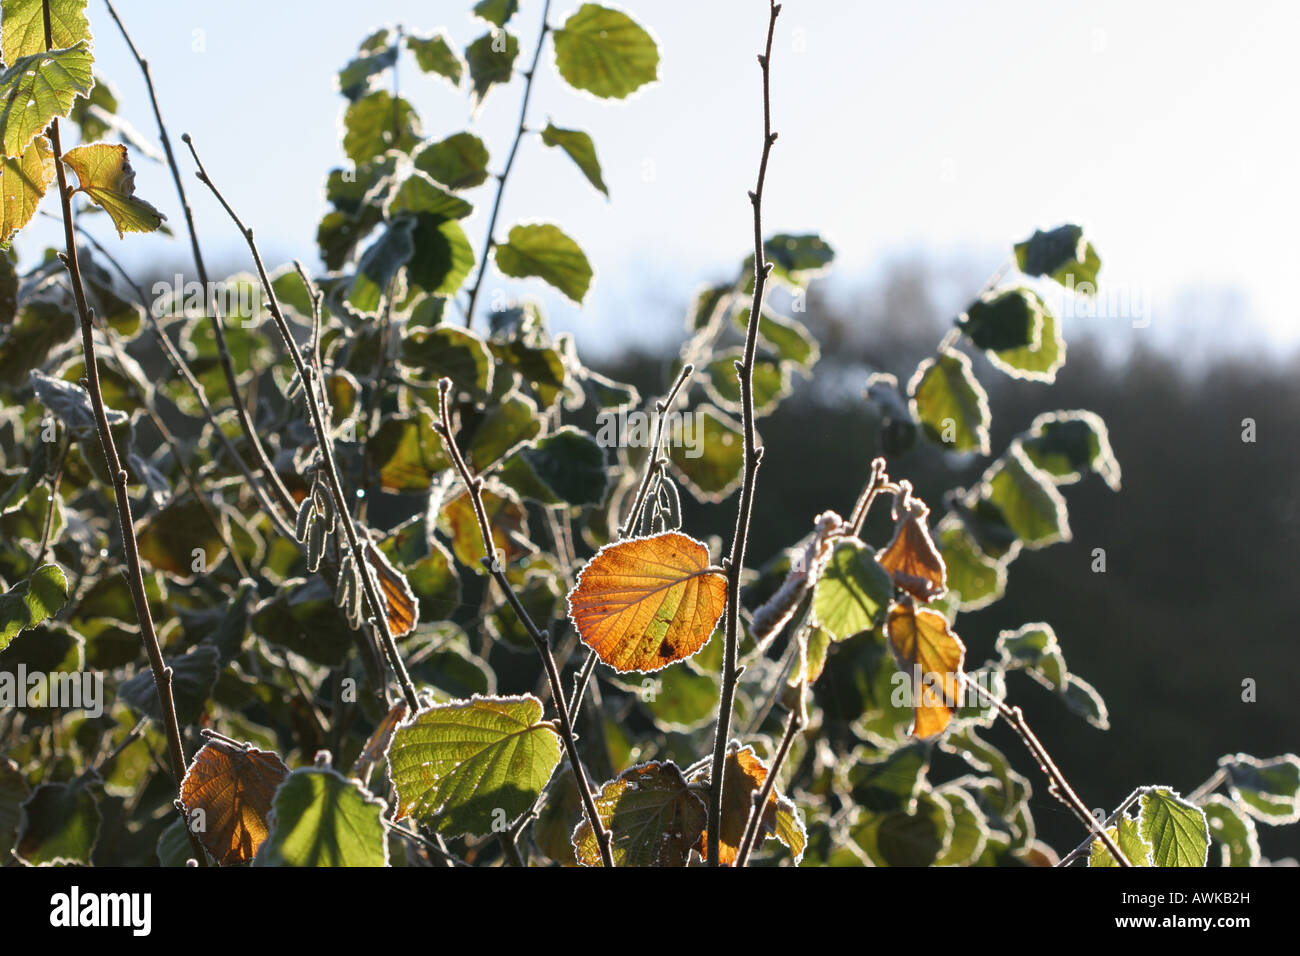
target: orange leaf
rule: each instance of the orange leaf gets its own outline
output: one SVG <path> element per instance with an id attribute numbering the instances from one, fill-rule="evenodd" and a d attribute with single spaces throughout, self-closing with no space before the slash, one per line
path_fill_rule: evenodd
<path id="1" fill-rule="evenodd" d="M 929 533 L 927 522 L 928 508 L 924 503 L 910 495 L 910 486 L 902 482 L 906 490 L 896 503 L 894 516 L 896 524 L 893 538 L 888 545 L 877 557 L 878 562 L 891 574 L 895 586 L 908 592 L 920 601 L 927 602 L 946 592 L 946 567 Z"/>
<path id="2" fill-rule="evenodd" d="M 606 546 L 580 571 L 577 586 L 568 595 L 569 615 L 583 642 L 594 651 L 602 661 L 618 671 L 654 671 L 694 654 L 708 641 L 726 602 L 726 577 L 710 568 L 708 547 L 688 536 L 675 531 L 648 537 L 631 539 Z"/>
<path id="3" fill-rule="evenodd" d="M 354 763 L 351 775 L 364 783 L 368 782 L 374 767 L 384 759 L 395 731 L 406 716 L 407 708 L 405 701 L 398 701 L 389 711 L 376 728 L 367 742 L 362 752 Z"/>
<path id="4" fill-rule="evenodd" d="M 733 742 L 724 767 L 724 783 L 719 846 L 719 863 L 729 867 L 735 862 L 755 799 L 767 779 L 768 768 L 749 745 L 738 749 Z M 778 810 L 784 806 L 793 811 L 793 805 L 774 788 L 764 809 L 755 844 L 755 848 L 766 837 L 775 833 Z M 697 847 L 701 857 L 707 860 L 708 830 L 701 834 Z"/>
<path id="5" fill-rule="evenodd" d="M 199 840 L 221 865 L 244 863 L 252 859 L 268 833 L 267 820 L 276 790 L 289 771 L 278 755 L 251 747 L 245 748 L 212 738 L 195 756 L 181 784 L 181 800 L 186 809 L 186 817 Z"/>
<path id="6" fill-rule="evenodd" d="M 385 612 L 390 632 L 394 638 L 401 638 L 413 630 L 418 620 L 419 604 L 405 575 L 392 566 L 387 557 L 369 541 L 363 544 L 364 554 L 374 573 L 385 605 Z"/>
<path id="7" fill-rule="evenodd" d="M 891 604 L 885 626 L 886 634 L 901 669 L 911 674 L 914 709 L 914 722 L 908 733 L 920 738 L 930 737 L 940 733 L 947 727 L 958 700 L 959 683 L 965 651 L 964 646 L 941 613 L 927 609 L 917 609 L 910 598 L 904 597 L 903 601 Z"/>

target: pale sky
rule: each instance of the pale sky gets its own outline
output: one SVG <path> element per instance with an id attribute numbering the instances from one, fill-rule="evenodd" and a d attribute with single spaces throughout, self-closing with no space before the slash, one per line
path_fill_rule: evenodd
<path id="1" fill-rule="evenodd" d="M 767 232 L 819 231 L 839 252 L 832 283 L 851 291 L 908 252 L 976 256 L 996 268 L 1002 251 L 1034 229 L 1076 220 L 1086 227 L 1103 259 L 1102 287 L 1147 307 L 1153 332 L 1172 338 L 1189 301 L 1233 302 L 1230 331 L 1291 348 L 1300 345 L 1300 310 L 1291 285 L 1300 253 L 1295 96 L 1300 89 L 1300 2 L 1250 2 L 870 2 L 785 0 L 773 54 L 774 147 L 765 206 Z M 651 341 L 676 331 L 680 309 L 696 286 L 731 273 L 751 241 L 748 203 L 761 141 L 758 52 L 767 20 L 764 0 L 629 0 L 622 4 L 662 44 L 661 81 L 623 102 L 603 102 L 571 92 L 554 73 L 548 41 L 529 121 L 585 129 L 593 135 L 612 198 L 607 203 L 560 153 L 526 140 L 509 181 L 499 232 L 518 219 L 556 221 L 586 249 L 598 276 L 581 313 L 529 281 L 511 288 L 544 298 L 556 326 L 598 339 L 613 335 Z M 484 31 L 464 0 L 121 1 L 118 8 L 152 66 L 172 136 L 190 130 L 210 171 L 277 261 L 300 255 L 313 264 L 325 173 L 343 160 L 337 131 L 343 106 L 333 78 L 371 28 L 390 23 L 425 33 L 444 25 L 462 46 Z M 399 81 L 433 139 L 470 127 L 484 137 L 499 170 L 515 123 L 523 81 L 494 89 L 472 127 L 466 97 L 405 61 Z M 123 113 L 141 132 L 155 134 L 142 82 L 101 2 L 90 0 L 98 72 L 110 78 L 125 102 Z M 196 180 L 190 190 L 210 260 L 239 251 L 238 238 Z M 182 226 L 175 196 L 164 169 L 141 159 L 136 189 Z M 120 245 L 133 264 L 184 259 L 184 244 L 135 235 Z M 524 0 L 511 28 L 521 37 L 520 67 L 531 54 L 543 2 Z M 466 227 L 478 248 L 491 200 L 491 184 L 467 195 L 478 207 Z M 578 3 L 556 0 L 550 22 L 559 25 Z M 18 247 L 34 255 L 33 236 Z"/>

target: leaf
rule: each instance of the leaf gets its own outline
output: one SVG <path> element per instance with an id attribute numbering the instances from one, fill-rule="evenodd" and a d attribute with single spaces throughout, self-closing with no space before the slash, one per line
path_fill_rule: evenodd
<path id="1" fill-rule="evenodd" d="M 197 499 L 191 497 L 176 500 L 164 508 L 154 512 L 139 525 L 137 532 L 140 556 L 152 568 L 173 574 L 186 581 L 216 566 L 226 551 L 223 540 L 211 524 L 207 512 Z"/>
<path id="2" fill-rule="evenodd" d="M 922 425 L 928 439 L 952 451 L 989 454 L 989 432 L 990 412 L 986 393 L 974 377 L 968 356 L 947 348 L 934 358 L 926 360 L 919 365 L 908 386 L 912 416 Z"/>
<path id="3" fill-rule="evenodd" d="M 805 288 L 811 280 L 826 274 L 834 258 L 834 250 L 817 234 L 794 235 L 779 234 L 769 237 L 764 243 L 764 257 L 773 265 L 772 276 L 787 285 L 797 289 Z M 749 276 L 748 281 L 752 284 L 753 265 L 751 256 L 742 267 Z"/>
<path id="4" fill-rule="evenodd" d="M 1084 237 L 1082 228 L 1076 225 L 1064 225 L 1046 232 L 1038 230 L 1028 239 L 1016 244 L 1014 248 L 1018 266 L 1026 275 L 1035 276 L 1046 275 L 1071 290 L 1084 294 L 1095 294 L 1100 261 L 1091 245 Z"/>
<path id="5" fill-rule="evenodd" d="M 520 541 L 527 539 L 527 513 L 522 502 L 509 489 L 496 485 L 494 490 L 484 489 L 482 496 L 492 535 L 492 543 L 502 564 L 509 564 L 527 551 Z M 444 504 L 441 516 L 443 526 L 451 538 L 453 552 L 457 560 L 477 573 L 484 573 L 481 561 L 486 555 L 473 507 L 468 495 L 463 493 Z"/>
<path id="6" fill-rule="evenodd" d="M 953 820 L 947 847 L 935 862 L 935 866 L 968 866 L 981 856 L 987 844 L 989 833 L 989 824 L 986 816 L 969 792 L 960 788 L 944 789 L 935 790 L 935 796 L 944 800 L 947 804 Z"/>
<path id="7" fill-rule="evenodd" d="M 203 715 L 205 705 L 213 690 L 220 672 L 220 652 L 216 646 L 201 644 L 180 657 L 168 657 L 165 664 L 173 670 L 172 689 L 179 724 L 183 727 L 197 723 Z M 145 667 L 118 687 L 118 697 L 138 714 L 161 721 L 162 713 L 151 668 Z"/>
<path id="8" fill-rule="evenodd" d="M 424 380 L 432 383 L 445 376 L 451 379 L 455 387 L 476 393 L 486 393 L 493 379 L 493 364 L 491 355 L 483 340 L 469 331 L 448 326 L 438 326 L 433 328 L 409 328 L 402 340 L 399 353 L 402 362 L 419 370 Z"/>
<path id="9" fill-rule="evenodd" d="M 17 840 L 13 853 L 22 861 L 35 866 L 90 864 L 99 833 L 102 816 L 95 795 L 79 783 L 49 783 L 38 786 L 21 806 Z"/>
<path id="10" fill-rule="evenodd" d="M 833 552 L 814 588 L 812 611 L 819 626 L 827 632 L 833 641 L 842 641 L 860 632 L 873 629 L 892 596 L 893 585 L 888 572 L 876 561 L 872 549 L 855 537 L 845 537 L 836 542 Z"/>
<path id="11" fill-rule="evenodd" d="M 723 771 L 723 790 L 718 851 L 719 865 L 730 866 L 735 863 L 755 801 L 766 781 L 770 770 L 750 746 L 740 747 L 733 743 L 729 748 Z M 765 837 L 776 835 L 777 814 L 783 810 L 788 814 L 796 813 L 794 805 L 774 788 L 763 810 L 755 843 L 756 848 Z M 701 857 L 707 860 L 708 834 L 705 830 L 700 836 L 698 847 Z"/>
<path id="12" fill-rule="evenodd" d="M 413 234 L 417 221 L 404 217 L 389 223 L 387 229 L 362 254 L 346 294 L 346 302 L 359 312 L 376 315 L 396 276 L 413 257 L 415 252 Z"/>
<path id="13" fill-rule="evenodd" d="M 414 166 L 451 190 L 459 190 L 473 188 L 485 182 L 488 176 L 487 168 L 489 157 L 487 148 L 479 137 L 469 132 L 461 132 L 424 147 L 414 157 Z"/>
<path id="14" fill-rule="evenodd" d="M 1121 486 L 1121 470 L 1112 450 L 1106 425 L 1099 415 L 1086 410 L 1046 412 L 1037 416 L 1019 443 L 1030 461 L 1049 475 L 1056 484 L 1071 484 L 1090 472 L 1098 474 L 1112 491 L 1119 491 Z"/>
<path id="15" fill-rule="evenodd" d="M 726 576 L 710 569 L 710 556 L 706 546 L 685 534 L 670 532 L 650 537 L 629 539 L 605 546 L 580 571 L 577 584 L 568 597 L 569 615 L 582 641 L 605 663 L 619 672 L 651 672 L 696 653 L 709 639 L 726 603 Z"/>
<path id="16" fill-rule="evenodd" d="M 1226 772 L 1230 793 L 1246 812 L 1260 822 L 1272 824 L 1292 823 L 1300 820 L 1300 758 L 1293 754 L 1285 754 L 1271 759 L 1261 760 L 1243 753 L 1221 757 L 1218 765 Z"/>
<path id="17" fill-rule="evenodd" d="M 698 501 L 708 503 L 722 501 L 740 486 L 743 467 L 743 436 L 738 425 L 711 405 L 701 405 L 693 413 L 670 417 L 667 430 L 668 457 L 674 473 Z"/>
<path id="18" fill-rule="evenodd" d="M 1021 448 L 1013 444 L 1005 455 L 991 466 L 982 479 L 979 489 L 980 499 L 994 506 L 1006 525 L 1027 548 L 1036 549 L 1071 539 L 1066 503 L 1048 475 L 1034 465 Z"/>
<path id="19" fill-rule="evenodd" d="M 15 846 L 21 815 L 20 806 L 28 799 L 28 785 L 25 777 L 18 768 L 17 764 L 7 758 L 0 758 L 0 859 Z"/>
<path id="20" fill-rule="evenodd" d="M 787 365 L 763 358 L 757 358 L 754 364 L 753 377 L 754 414 L 761 416 L 771 413 L 791 391 L 791 383 Z M 707 366 L 708 376 L 706 386 L 714 400 L 734 413 L 742 410 L 742 397 L 735 362 L 743 356 L 743 350 L 739 347 L 722 351 Z"/>
<path id="21" fill-rule="evenodd" d="M 87 439 L 97 434 L 97 421 L 89 395 L 81 385 L 51 376 L 34 369 L 30 374 L 30 382 L 38 400 L 65 425 L 77 439 Z M 105 416 L 110 427 L 125 424 L 129 417 L 123 412 L 105 407 Z"/>
<path id="22" fill-rule="evenodd" d="M 351 775 L 365 784 L 368 782 L 375 766 L 384 760 L 394 734 L 407 715 L 408 707 L 405 701 L 399 699 L 390 709 L 373 732 L 352 768 Z"/>
<path id="23" fill-rule="evenodd" d="M 632 767 L 604 785 L 595 797 L 597 814 L 611 838 L 611 850 L 615 866 L 681 867 L 686 865 L 690 852 L 702 834 L 707 821 L 707 809 L 703 800 L 689 788 L 679 769 L 671 762 L 651 762 Z M 572 840 L 578 862 L 587 866 L 599 866 L 601 862 L 599 848 L 589 820 L 584 818 L 574 831 Z"/>
<path id="24" fill-rule="evenodd" d="M 41 136 L 30 143 L 17 159 L 5 157 L 0 164 L 0 245 L 7 245 L 15 232 L 24 227 L 32 218 L 40 201 L 56 174 L 52 151 L 47 140 Z"/>
<path id="25" fill-rule="evenodd" d="M 954 594 L 959 598 L 958 609 L 962 611 L 978 610 L 999 599 L 1005 590 L 1007 572 L 1005 564 L 986 556 L 956 517 L 949 514 L 936 525 L 936 544 L 944 562 L 950 601 Z"/>
<path id="26" fill-rule="evenodd" d="M 465 55 L 472 86 L 471 103 L 472 111 L 477 111 L 493 85 L 509 82 L 519 50 L 518 38 L 504 30 L 494 29 L 474 41 L 466 48 Z"/>
<path id="27" fill-rule="evenodd" d="M 1050 384 L 1055 381 L 1057 371 L 1064 365 L 1066 357 L 1066 344 L 1060 330 L 1060 321 L 1038 294 L 1023 289 L 1032 300 L 1039 317 L 1040 332 L 1035 344 L 985 352 L 994 366 L 1014 378 Z"/>
<path id="28" fill-rule="evenodd" d="M 607 464 L 604 451 L 589 434 L 567 425 L 555 433 L 521 449 L 520 454 L 540 482 L 556 497 L 573 506 L 601 503 L 608 485 Z"/>
<path id="29" fill-rule="evenodd" d="M 268 834 L 268 818 L 276 790 L 288 774 L 288 769 L 277 754 L 246 745 L 242 747 L 211 738 L 195 755 L 181 784 L 180 795 L 192 831 L 221 866 L 251 861 Z"/>
<path id="30" fill-rule="evenodd" d="M 405 153 L 411 152 L 420 142 L 419 123 L 415 111 L 409 102 L 403 98 L 395 98 L 385 90 L 377 90 L 350 104 L 345 112 L 343 147 L 346 154 L 358 167 L 392 149 Z"/>
<path id="31" fill-rule="evenodd" d="M 641 687 L 641 696 L 653 716 L 656 725 L 665 731 L 686 732 L 697 729 L 711 719 L 716 710 L 719 688 L 718 682 L 712 675 L 698 673 L 686 664 L 666 668 L 659 672 L 658 687 L 651 681 Z"/>
<path id="32" fill-rule="evenodd" d="M 977 300 L 968 307 L 964 320 L 959 323 L 961 330 L 978 348 L 995 352 L 1024 348 L 1033 350 L 1039 347 L 1041 339 L 1042 319 L 1034 294 L 1030 290 L 1017 288 L 992 292 Z"/>
<path id="33" fill-rule="evenodd" d="M 780 316 L 764 307 L 758 329 L 759 338 L 783 361 L 791 362 L 807 372 L 816 364 L 820 356 L 820 347 L 815 337 L 800 323 L 793 319 Z M 738 329 L 745 331 L 749 320 L 750 308 L 740 308 L 735 312 L 733 321 Z"/>
<path id="34" fill-rule="evenodd" d="M 1066 678 L 1066 683 L 1060 694 L 1069 711 L 1086 719 L 1088 723 L 1100 730 L 1109 730 L 1108 712 L 1104 701 L 1099 693 L 1086 681 L 1070 673 Z"/>
<path id="35" fill-rule="evenodd" d="M 425 494 L 429 489 L 435 475 L 451 465 L 439 435 L 433 430 L 433 417 L 427 408 L 422 408 L 413 416 L 386 416 L 366 443 L 366 454 L 377 469 L 381 490 L 395 494 Z"/>
<path id="36" fill-rule="evenodd" d="M 551 724 L 541 722 L 543 704 L 533 696 L 480 697 L 424 708 L 395 733 L 388 757 L 390 778 L 397 795 L 397 820 L 409 815 L 449 837 L 494 833 L 494 823 L 511 822 L 528 809 L 550 779 L 561 755 L 561 742 Z"/>
<path id="37" fill-rule="evenodd" d="M 850 837 L 875 866 L 905 867 L 932 866 L 941 858 L 950 824 L 948 804 L 929 794 L 921 794 L 914 810 L 866 814 L 849 832 Z"/>
<path id="38" fill-rule="evenodd" d="M 1003 669 L 1022 668 L 1036 675 L 1051 689 L 1063 691 L 1069 675 L 1054 631 L 1049 624 L 1040 622 L 1023 625 L 1019 630 L 1002 630 L 995 643 L 995 650 L 1000 654 Z"/>
<path id="39" fill-rule="evenodd" d="M 498 27 L 504 27 L 517 11 L 519 4 L 518 0 L 480 0 L 473 8 L 473 13 L 480 18 Z"/>
<path id="40" fill-rule="evenodd" d="M 895 587 L 905 590 L 918 600 L 929 601 L 944 594 L 946 590 L 946 568 L 929 532 L 927 521 L 929 510 L 920 500 L 909 496 L 904 507 L 896 506 L 897 515 L 893 538 L 876 559 L 891 576 Z"/>
<path id="41" fill-rule="evenodd" d="M 596 155 L 594 144 L 590 135 L 583 131 L 562 129 L 549 122 L 542 132 L 542 142 L 549 147 L 560 147 L 576 164 L 590 183 L 608 198 L 609 190 L 603 180 L 601 168 Z"/>
<path id="42" fill-rule="evenodd" d="M 331 867 L 382 867 L 388 865 L 387 834 L 382 817 L 386 805 L 355 782 L 329 768 L 297 769 L 287 777 L 275 793 L 269 824 L 269 833 L 256 855 L 254 866 Z"/>
<path id="43" fill-rule="evenodd" d="M 405 178 L 389 202 L 386 213 L 390 218 L 408 214 L 424 218 L 431 223 L 468 217 L 473 209 L 472 203 L 444 189 L 423 172 L 415 171 Z"/>
<path id="44" fill-rule="evenodd" d="M 93 58 L 86 40 L 80 40 L 69 48 L 37 52 L 13 60 L 0 76 L 0 133 L 0 143 L 6 157 L 15 158 L 22 156 L 33 139 L 47 127 L 52 119 L 69 114 L 76 96 L 88 96 L 93 86 L 92 64 Z"/>
<path id="45" fill-rule="evenodd" d="M 5 0 L 3 7 L 3 22 L 0 26 L 0 57 L 6 63 L 14 63 L 22 57 L 45 52 L 47 48 L 42 0 Z M 72 47 L 80 41 L 92 42 L 88 21 L 85 14 L 86 0 L 50 0 L 51 48 L 57 50 Z"/>
<path id="46" fill-rule="evenodd" d="M 1107 832 L 1118 845 L 1121 852 L 1134 867 L 1153 867 L 1151 860 L 1152 848 L 1139 832 L 1138 822 L 1125 815 L 1121 815 L 1115 827 L 1107 828 Z M 1099 839 L 1092 842 L 1089 858 L 1089 867 L 1102 867 L 1119 868 L 1119 864 L 1106 846 Z"/>
<path id="47" fill-rule="evenodd" d="M 504 275 L 516 278 L 537 277 L 556 288 L 576 304 L 581 304 L 589 288 L 593 273 L 587 258 L 577 243 L 556 226 L 550 223 L 512 226 L 506 243 L 495 247 L 495 260 L 498 268 Z"/>
<path id="48" fill-rule="evenodd" d="M 20 631 L 36 626 L 59 612 L 68 600 L 68 582 L 63 570 L 58 564 L 45 564 L 36 568 L 28 578 L 17 584 L 0 595 L 0 652 L 5 649 Z"/>
<path id="49" fill-rule="evenodd" d="M 386 556 L 372 543 L 368 541 L 362 543 L 362 550 L 379 589 L 384 605 L 388 629 L 394 638 L 404 637 L 414 629 L 419 619 L 419 604 L 406 577 L 391 564 Z"/>
<path id="50" fill-rule="evenodd" d="M 1238 805 L 1217 794 L 1213 794 L 1200 806 L 1206 817 L 1212 842 L 1220 851 L 1218 865 L 1226 867 L 1252 867 L 1258 865 L 1260 858 L 1260 850 L 1254 821 Z"/>
<path id="51" fill-rule="evenodd" d="M 962 667 L 966 649 L 942 614 L 928 609 L 916 609 L 909 599 L 891 605 L 885 625 L 885 632 L 900 668 L 911 679 L 914 720 L 908 732 L 914 737 L 927 738 L 945 731 L 960 697 Z"/>
<path id="52" fill-rule="evenodd" d="M 338 83 L 341 94 L 350 101 L 354 101 L 371 91 L 373 81 L 376 76 L 396 63 L 400 47 L 389 44 L 389 31 L 381 30 L 362 44 L 362 54 L 350 62 L 338 73 Z"/>
<path id="53" fill-rule="evenodd" d="M 1182 799 L 1176 792 L 1162 787 L 1141 795 L 1138 825 L 1141 837 L 1152 846 L 1151 860 L 1157 867 L 1205 867 L 1209 843 L 1209 833 L 1204 812 Z"/>
<path id="54" fill-rule="evenodd" d="M 459 87 L 465 66 L 458 55 L 447 42 L 446 35 L 440 32 L 430 37 L 422 37 L 410 34 L 406 36 L 407 47 L 415 56 L 419 68 L 424 72 L 439 75 L 446 79 L 455 87 Z"/>
<path id="55" fill-rule="evenodd" d="M 659 59 L 658 48 L 652 36 L 623 12 L 586 2 L 554 34 L 555 62 L 558 72 L 569 85 L 602 98 L 623 98 L 656 78 Z"/>
<path id="56" fill-rule="evenodd" d="M 331 666 L 340 665 L 355 644 L 353 633 L 336 604 L 334 593 L 321 577 L 314 576 L 308 580 L 294 579 L 285 582 L 276 595 L 261 604 L 250 619 L 254 632 L 272 644 L 286 648 L 315 662 Z"/>

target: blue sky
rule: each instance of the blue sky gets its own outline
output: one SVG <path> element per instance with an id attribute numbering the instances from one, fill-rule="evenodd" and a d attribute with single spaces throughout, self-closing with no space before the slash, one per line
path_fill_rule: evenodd
<path id="1" fill-rule="evenodd" d="M 774 148 L 765 209 L 767 231 L 820 231 L 839 253 L 833 283 L 853 290 L 908 253 L 969 257 L 994 269 L 1011 242 L 1038 228 L 1075 220 L 1085 225 L 1104 259 L 1102 286 L 1147 305 L 1152 328 L 1123 334 L 1178 335 L 1180 318 L 1200 311 L 1273 345 L 1300 345 L 1292 275 L 1300 255 L 1293 93 L 1300 88 L 1300 3 L 1278 2 L 868 2 L 785 0 L 774 49 Z M 594 136 L 612 198 L 607 203 L 560 154 L 526 140 L 507 189 L 500 230 L 519 219 L 557 221 L 585 247 L 598 277 L 581 313 L 531 284 L 502 287 L 542 296 L 556 324 L 601 345 L 616 338 L 652 341 L 672 333 L 692 289 L 727 274 L 745 253 L 760 126 L 757 52 L 766 24 L 762 0 L 629 0 L 621 5 L 660 39 L 662 80 L 624 102 L 606 103 L 570 91 L 554 73 L 548 42 L 529 120 L 588 130 Z M 461 45 L 483 32 L 465 0 L 122 2 L 117 7 L 151 63 L 173 137 L 190 130 L 210 171 L 276 260 L 313 257 L 325 172 L 342 161 L 337 135 L 343 106 L 333 78 L 371 28 L 395 22 L 417 32 L 444 26 Z M 405 64 L 399 81 L 433 139 L 471 127 L 486 139 L 499 169 L 516 117 L 523 81 L 494 89 L 472 126 L 465 96 Z M 101 2 L 90 0 L 98 66 L 126 102 L 122 113 L 149 137 L 155 133 L 142 82 Z M 196 182 L 190 189 L 210 259 L 239 254 L 238 238 Z M 185 246 L 156 237 L 131 237 L 120 245 L 129 263 L 184 262 Z M 141 159 L 137 188 L 181 225 L 175 197 L 164 169 Z M 543 3 L 525 0 L 512 26 L 530 54 Z M 479 207 L 467 225 L 477 248 L 492 195 L 486 186 L 469 197 Z M 578 3 L 557 0 L 550 21 L 559 24 Z M 20 249 L 54 237 L 47 222 Z"/>

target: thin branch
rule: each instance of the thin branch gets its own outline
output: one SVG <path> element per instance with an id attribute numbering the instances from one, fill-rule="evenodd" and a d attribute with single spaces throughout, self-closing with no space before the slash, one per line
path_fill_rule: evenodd
<path id="1" fill-rule="evenodd" d="M 694 372 L 694 365 L 685 363 L 665 398 L 655 403 L 656 419 L 655 429 L 644 474 L 627 518 L 618 530 L 618 538 L 626 537 L 636 526 L 646 502 L 653 477 L 663 468 L 666 463 L 661 456 L 663 433 L 667 415 L 675 403 L 679 393 Z"/>
<path id="2" fill-rule="evenodd" d="M 66 457 L 70 448 L 70 442 L 62 442 L 60 448 L 53 473 L 48 477 L 49 483 L 48 504 L 41 538 L 36 550 L 33 571 L 45 562 L 47 551 L 49 550 L 53 527 L 54 514 L 58 504 L 57 499 L 62 478 Z"/>
<path id="3" fill-rule="evenodd" d="M 1102 830 L 1106 830 L 1115 825 L 1128 808 L 1142 796 L 1152 791 L 1152 787 L 1139 787 L 1133 791 L 1101 825 Z M 1089 853 L 1095 841 L 1095 837 L 1090 835 L 1087 839 L 1058 862 L 1056 867 L 1066 867 L 1084 854 Z"/>
<path id="4" fill-rule="evenodd" d="M 221 318 L 217 313 L 215 300 L 209 301 L 211 285 L 199 244 L 193 216 L 178 165 L 161 112 L 148 63 L 138 50 L 110 0 L 104 0 L 107 8 L 143 74 L 161 141 L 184 215 L 198 277 L 204 291 L 204 310 L 211 325 L 219 360 L 242 433 L 252 450 L 257 464 L 279 503 L 291 516 L 295 511 L 295 503 L 273 466 L 262 444 L 241 393 L 232 358 L 225 337 Z"/>
<path id="5" fill-rule="evenodd" d="M 128 566 L 128 580 L 145 650 L 149 660 L 160 705 L 162 725 L 167 738 L 171 768 L 178 791 L 187 767 L 171 685 L 172 671 L 165 663 L 149 607 L 132 519 L 126 472 L 122 467 L 106 413 L 100 384 L 94 337 L 93 313 L 88 306 L 77 255 L 71 197 L 62 156 L 58 118 L 51 120 L 48 132 L 56 172 L 63 219 L 65 251 L 60 256 L 68 270 L 80 323 L 85 369 L 84 385 L 88 393 L 106 466 L 112 481 L 123 548 Z M 46 49 L 53 49 L 49 0 L 43 0 L 42 5 Z M 204 864 L 203 852 L 195 834 L 186 826 L 187 837 L 200 862 Z"/>
<path id="6" fill-rule="evenodd" d="M 1029 727 L 1020 708 L 1011 706 L 963 673 L 957 676 L 965 686 L 974 690 L 992 704 L 998 712 L 1021 738 L 1049 780 L 1049 792 L 1064 804 L 1096 838 L 1100 840 L 1121 867 L 1132 866 L 1116 842 L 1096 820 L 1087 807 L 1070 785 L 1044 746 Z"/>
<path id="7" fill-rule="evenodd" d="M 497 190 L 488 222 L 484 241 L 479 258 L 478 270 L 465 311 L 465 324 L 467 328 L 472 326 L 475 308 L 488 267 L 488 256 L 495 242 L 494 232 L 502 201 L 505 185 L 526 129 L 526 119 L 529 102 L 546 35 L 551 29 L 548 22 L 550 0 L 545 0 L 542 13 L 542 21 L 531 65 L 528 71 L 524 73 L 525 85 L 515 136 L 503 170 L 497 177 Z"/>
<path id="8" fill-rule="evenodd" d="M 586 773 L 577 750 L 576 740 L 560 673 L 547 638 L 539 629 L 521 603 L 500 564 L 494 557 L 495 551 L 491 527 L 482 498 L 483 478 L 472 474 L 451 430 L 448 399 L 452 384 L 448 377 L 439 381 L 439 419 L 435 427 L 465 487 L 474 511 L 486 555 L 482 564 L 494 578 L 532 640 L 544 665 L 559 723 L 560 736 L 572 768 L 587 819 L 596 838 L 604 867 L 614 867 L 609 835 L 603 825 L 597 812 Z"/>
<path id="9" fill-rule="evenodd" d="M 755 844 L 761 821 L 776 784 L 778 774 L 790 750 L 794 740 L 804 725 L 805 721 L 802 702 L 799 707 L 791 709 L 784 734 L 760 792 L 750 811 L 747 823 L 734 865 L 738 868 L 745 867 Z M 806 691 L 806 682 L 800 682 L 799 691 L 802 696 Z"/>
<path id="10" fill-rule="evenodd" d="M 771 128 L 770 65 L 775 25 L 781 6 L 774 0 L 769 0 L 770 11 L 765 51 L 758 58 L 761 71 L 764 127 L 761 154 L 756 186 L 749 194 L 753 212 L 755 282 L 747 326 L 743 359 L 736 363 L 742 406 L 744 464 L 735 532 L 727 564 L 727 596 L 722 680 L 710 778 L 707 849 L 709 865 L 718 866 L 725 764 L 735 694 L 741 671 L 737 664 L 739 640 L 739 607 L 741 580 L 754 499 L 755 478 L 763 454 L 757 446 L 753 392 L 753 372 L 766 283 L 771 266 L 765 259 L 761 215 L 763 192 L 771 148 L 777 138 Z"/>
<path id="11" fill-rule="evenodd" d="M 218 200 L 245 239 L 268 302 L 268 309 L 304 388 L 306 404 L 317 444 L 324 464 L 329 485 L 353 561 L 360 574 L 363 587 L 385 655 L 412 712 L 419 710 L 419 698 L 403 663 L 388 623 L 386 608 L 374 579 L 373 570 L 361 547 L 342 487 L 329 433 L 322 419 L 318 389 L 324 384 L 317 381 L 315 370 L 308 368 L 280 306 L 253 234 L 209 177 L 188 134 L 181 137 L 188 147 L 198 168 L 197 175 Z M 308 289 L 315 309 L 320 309 L 322 293 L 311 284 Z"/>

